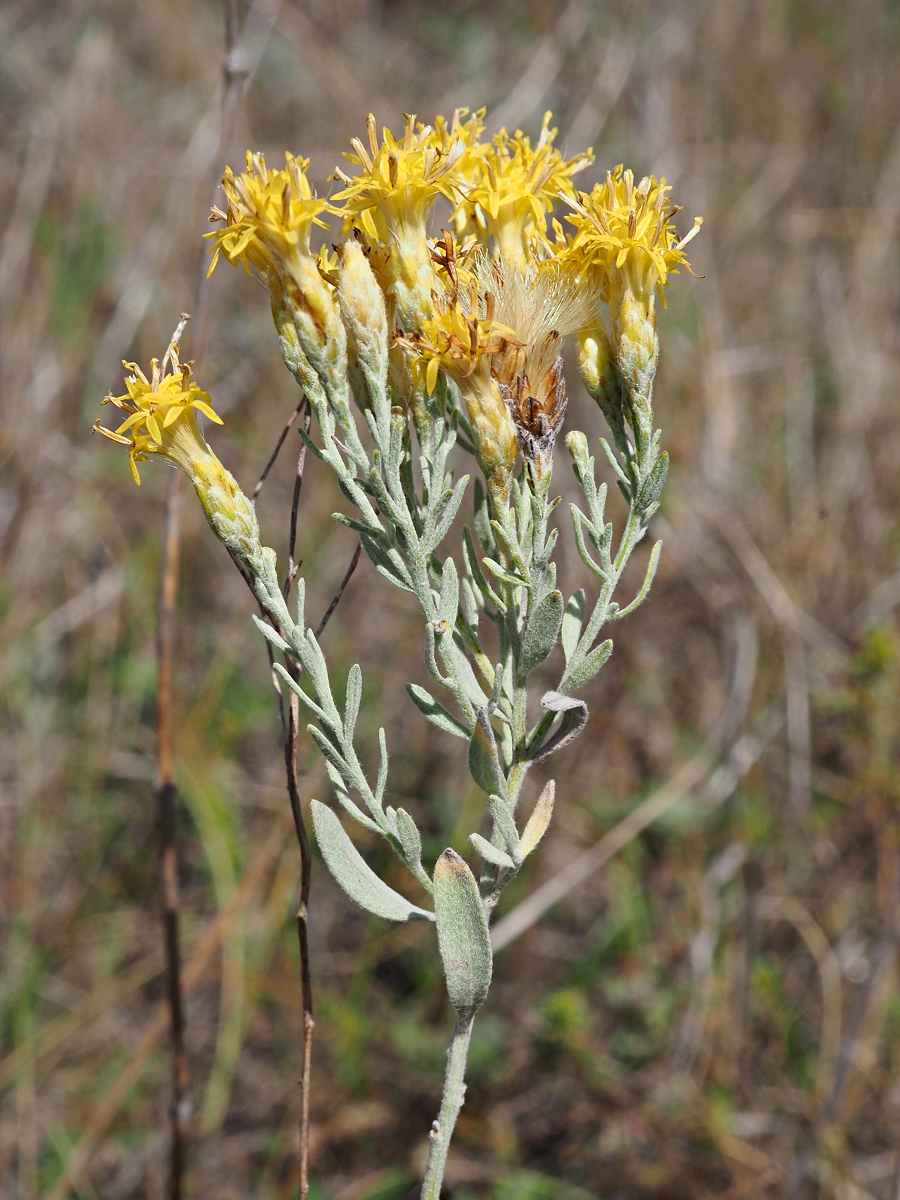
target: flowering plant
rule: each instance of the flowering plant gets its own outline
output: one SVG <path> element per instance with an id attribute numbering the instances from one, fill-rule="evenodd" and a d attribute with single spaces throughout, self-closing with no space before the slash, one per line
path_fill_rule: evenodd
<path id="1" fill-rule="evenodd" d="M 284 362 L 302 388 L 318 424 L 319 438 L 302 431 L 309 450 L 330 466 L 354 511 L 335 518 L 357 532 L 364 550 L 385 580 L 417 597 L 423 620 L 425 665 L 435 693 L 410 681 L 408 695 L 426 719 L 466 744 L 470 774 L 485 794 L 486 834 L 473 830 L 468 840 L 482 864 L 478 874 L 450 847 L 429 867 L 413 817 L 385 803 L 390 760 L 384 730 L 374 779 L 356 752 L 353 738 L 363 689 L 360 668 L 352 667 L 340 702 L 317 636 L 306 624 L 302 577 L 292 613 L 277 576 L 274 551 L 262 545 L 254 508 L 204 440 L 196 414 L 219 420 L 172 345 L 148 378 L 131 363 L 126 396 L 106 398 L 129 414 L 117 430 L 97 429 L 128 449 L 132 465 L 159 454 L 189 476 L 215 533 L 250 584 L 267 618 L 255 624 L 286 662 L 275 669 L 312 716 L 307 730 L 323 756 L 337 807 L 310 802 L 320 852 L 336 880 L 356 903 L 385 920 L 434 922 L 455 1023 L 440 1113 L 433 1125 L 422 1197 L 438 1200 L 454 1125 L 463 1102 L 465 1066 L 473 1019 L 487 996 L 493 972 L 489 922 L 503 891 L 541 841 L 553 814 L 555 785 L 548 782 L 523 823 L 518 815 L 529 770 L 578 736 L 587 722 L 587 705 L 576 694 L 606 664 L 614 645 L 600 631 L 634 611 L 649 593 L 662 545 L 655 543 L 640 591 L 625 604 L 615 597 L 626 564 L 657 509 L 669 465 L 653 416 L 653 384 L 659 355 L 654 310 L 701 220 L 679 241 L 664 179 L 641 179 L 619 166 L 588 194 L 576 191 L 572 178 L 592 161 L 591 151 L 566 161 L 556 148 L 548 114 L 535 145 L 519 131 L 482 142 L 483 114 L 463 111 L 424 127 L 409 116 L 401 139 L 368 121 L 368 148 L 357 138 L 347 159 L 357 173 L 336 172 L 344 187 L 328 201 L 314 196 L 304 160 L 287 155 L 284 170 L 271 170 L 261 155 L 248 153 L 245 173 L 224 175 L 225 207 L 212 210 L 213 269 L 220 256 L 259 275 L 268 290 Z M 581 377 L 606 418 L 613 440 L 601 449 L 628 504 L 628 518 L 616 542 L 585 435 L 573 429 L 564 437 L 586 503 L 570 507 L 575 546 L 598 591 L 590 604 L 583 588 L 566 598 L 557 586 L 551 489 L 554 445 L 563 427 L 567 400 L 560 348 L 574 335 Z M 418 904 L 401 895 L 369 869 L 338 817 L 339 812 L 384 838 L 423 891 Z M 472 515 L 454 553 L 447 546 L 468 490 L 469 474 L 456 479 L 450 456 L 457 444 L 475 460 Z M 557 686 L 534 702 L 528 680 L 561 642 L 563 662 Z M 339 218 L 345 237 L 334 257 L 311 248 L 311 232 Z M 438 195 L 452 203 L 452 229 L 429 237 L 428 218 Z M 552 214 L 567 205 L 566 226 Z"/>

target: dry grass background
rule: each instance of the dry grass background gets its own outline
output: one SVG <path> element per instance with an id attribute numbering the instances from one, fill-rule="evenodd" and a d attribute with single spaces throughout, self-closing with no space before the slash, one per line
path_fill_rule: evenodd
<path id="1" fill-rule="evenodd" d="M 897 408 L 900 188 L 900 9 L 895 0 L 549 1 L 259 0 L 248 19 L 249 81 L 237 140 L 278 157 L 284 148 L 310 155 L 319 188 L 372 107 L 381 122 L 487 103 L 493 120 L 533 130 L 551 106 L 564 148 L 595 144 L 599 169 L 619 161 L 669 176 L 687 213 L 707 217 L 693 260 L 704 280 L 679 279 L 661 324 L 660 416 L 675 465 L 661 529 L 665 557 L 650 602 L 620 630 L 614 659 L 591 688 L 592 725 L 556 767 L 561 802 L 549 842 L 506 908 L 558 873 L 695 755 L 699 784 L 499 956 L 495 990 L 478 1024 L 470 1090 L 449 1175 L 453 1200 L 812 1197 L 894 1200 L 900 1195 L 900 1063 L 898 801 L 900 419 Z M 214 174 L 224 20 L 216 1 L 8 0 L 0 12 L 0 461 L 2 721 L 0 732 L 0 1193 L 11 1200 L 164 1196 L 167 1077 L 153 812 L 154 607 L 166 472 L 151 465 L 138 493 L 117 453 L 87 436 L 99 397 L 120 378 L 118 359 L 159 353 L 180 311 L 192 304 Z M 297 1105 L 299 1019 L 296 952 L 290 917 L 298 867 L 284 792 L 273 699 L 244 587 L 190 505 L 178 632 L 178 756 L 190 1061 L 196 1104 L 189 1195 L 287 1200 Z M 428 934 L 367 920 L 316 870 L 311 945 L 317 1000 L 312 1146 L 315 1200 L 398 1200 L 409 1195 L 437 1097 L 449 1018 Z M 368 690 L 360 730 L 392 729 L 397 789 L 441 849 L 477 812 L 462 763 L 411 709 L 400 684 L 423 674 L 409 605 L 362 564 L 326 636 L 335 663 L 362 662 Z M 296 396 L 278 355 L 262 288 L 227 268 L 216 272 L 204 380 L 228 422 L 215 446 L 245 485 L 251 487 Z M 354 544 L 328 517 L 340 498 L 318 463 L 309 464 L 299 541 L 316 608 L 327 604 Z M 284 549 L 292 465 L 285 455 L 259 503 L 265 536 Z M 601 424 L 570 376 L 573 415 L 594 435 Z M 304 795 L 325 790 L 313 755 L 304 749 Z"/>

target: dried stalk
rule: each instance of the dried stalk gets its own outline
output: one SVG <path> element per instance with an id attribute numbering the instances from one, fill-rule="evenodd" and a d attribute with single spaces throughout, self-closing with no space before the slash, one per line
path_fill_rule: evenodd
<path id="1" fill-rule="evenodd" d="M 167 987 L 171 1034 L 172 1084 L 170 1115 L 169 1192 L 170 1200 L 181 1200 L 193 1103 L 185 1042 L 185 1018 L 180 941 L 180 904 L 176 826 L 176 788 L 172 739 L 173 665 L 178 574 L 185 481 L 180 472 L 172 472 L 169 482 L 164 533 L 158 616 L 157 661 L 157 795 Z M 226 51 L 223 62 L 225 80 L 219 150 L 223 154 L 234 137 L 246 71 L 240 43 L 236 0 L 226 0 Z M 210 293 L 205 273 L 201 271 L 197 289 L 195 311 L 197 318 L 194 351 L 195 360 L 202 358 L 207 336 Z M 186 322 L 185 313 L 171 338 L 170 346 L 178 343 Z"/>

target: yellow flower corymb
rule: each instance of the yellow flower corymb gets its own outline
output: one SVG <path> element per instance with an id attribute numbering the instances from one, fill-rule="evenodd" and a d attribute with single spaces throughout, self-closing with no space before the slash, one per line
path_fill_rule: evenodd
<path id="1" fill-rule="evenodd" d="M 214 241 L 215 250 L 209 273 L 215 268 L 221 253 L 233 266 L 242 261 L 245 266 L 253 265 L 269 282 L 272 274 L 282 275 L 297 256 L 310 256 L 310 235 L 314 225 L 326 229 L 330 226 L 321 219 L 322 214 L 333 210 L 327 201 L 314 196 L 306 174 L 309 162 L 286 153 L 286 165 L 284 170 L 271 170 L 266 167 L 264 156 L 247 151 L 247 171 L 237 176 L 227 167 L 221 183 L 227 199 L 227 210 L 213 208 L 210 221 L 225 221 L 225 226 L 204 236 Z"/>
<path id="2" fill-rule="evenodd" d="M 127 392 L 120 396 L 108 395 L 103 403 L 111 403 L 129 415 L 114 432 L 95 422 L 94 429 L 115 442 L 128 446 L 131 471 L 136 483 L 141 485 L 137 464 L 152 455 L 162 455 L 190 476 L 198 458 L 204 458 L 210 453 L 197 423 L 196 413 L 201 413 L 217 424 L 224 423 L 211 407 L 209 395 L 190 379 L 190 364 L 179 364 L 176 347 L 173 343 L 166 357 L 171 363 L 172 373 L 165 373 L 166 359 L 161 370 L 158 358 L 151 360 L 151 374 L 149 379 L 136 363 L 122 362 L 131 373 L 125 380 Z"/>

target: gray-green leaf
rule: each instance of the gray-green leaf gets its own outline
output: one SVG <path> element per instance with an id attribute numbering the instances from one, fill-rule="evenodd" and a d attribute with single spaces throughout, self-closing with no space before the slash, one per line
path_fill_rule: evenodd
<path id="1" fill-rule="evenodd" d="M 423 688 L 409 682 L 405 687 L 413 702 L 416 706 L 430 722 L 443 731 L 466 740 L 470 737 L 469 730 L 442 705 Z"/>
<path id="2" fill-rule="evenodd" d="M 554 590 L 547 593 L 536 606 L 528 621 L 522 650 L 520 666 L 522 673 L 526 675 L 548 656 L 554 648 L 559 635 L 563 617 L 563 598 L 560 591 Z"/>
<path id="3" fill-rule="evenodd" d="M 552 815 L 555 796 L 555 782 L 550 779 L 543 789 L 522 834 L 520 844 L 521 855 L 523 860 L 534 850 L 541 840 L 549 825 Z"/>
<path id="4" fill-rule="evenodd" d="M 498 830 L 503 838 L 514 862 L 521 863 L 520 840 L 513 816 L 506 802 L 501 797 L 494 795 L 489 795 L 489 810 Z"/>
<path id="5" fill-rule="evenodd" d="M 416 919 L 434 920 L 434 915 L 412 904 L 382 881 L 366 864 L 333 811 L 316 800 L 311 800 L 311 810 L 317 843 L 332 875 L 349 896 L 362 908 L 378 916 L 400 922 Z"/>
<path id="6" fill-rule="evenodd" d="M 487 861 L 495 865 L 509 869 L 515 869 L 515 864 L 512 858 L 501 849 L 492 845 L 487 839 L 477 833 L 473 833 L 469 837 L 470 842 L 479 854 Z"/>
<path id="7" fill-rule="evenodd" d="M 593 650 L 570 671 L 566 671 L 565 682 L 567 690 L 575 690 L 582 686 L 595 676 L 608 660 L 612 652 L 613 642 L 609 639 Z"/>
<path id="8" fill-rule="evenodd" d="M 439 945 L 450 1001 L 461 1022 L 470 1022 L 487 997 L 492 975 L 492 955 L 488 929 L 476 880 L 466 862 L 449 847 L 437 861 L 434 877 L 434 901 Z"/>
<path id="9" fill-rule="evenodd" d="M 486 707 L 481 707 L 478 712 L 476 725 L 471 737 L 469 747 L 469 766 L 471 775 L 477 784 L 487 793 L 497 792 L 502 796 L 506 796 L 506 783 L 501 767 L 497 745 Z"/>
<path id="10" fill-rule="evenodd" d="M 567 665 L 570 660 L 577 646 L 583 623 L 585 608 L 585 593 L 583 589 L 579 589 L 570 598 L 566 605 L 562 621 L 561 634 L 561 639 Z"/>

